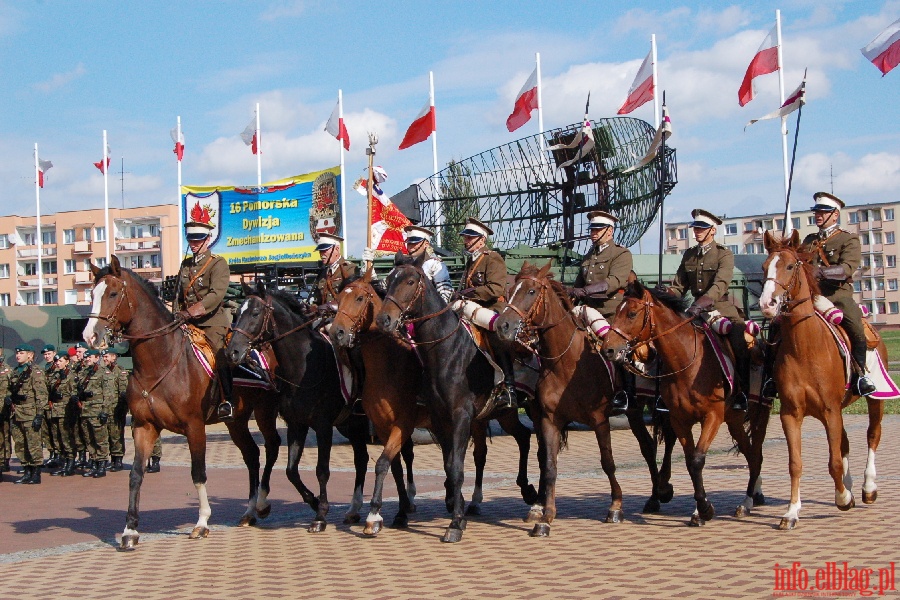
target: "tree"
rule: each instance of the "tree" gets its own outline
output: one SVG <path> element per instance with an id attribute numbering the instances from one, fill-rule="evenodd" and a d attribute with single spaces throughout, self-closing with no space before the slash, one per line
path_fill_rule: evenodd
<path id="1" fill-rule="evenodd" d="M 463 227 L 466 219 L 471 216 L 480 217 L 478 202 L 472 180 L 472 174 L 470 168 L 452 159 L 448 164 L 445 173 L 441 178 L 439 186 L 440 199 L 439 204 L 442 215 L 442 246 L 452 252 L 460 254 L 463 250 L 463 244 L 459 232 Z"/>

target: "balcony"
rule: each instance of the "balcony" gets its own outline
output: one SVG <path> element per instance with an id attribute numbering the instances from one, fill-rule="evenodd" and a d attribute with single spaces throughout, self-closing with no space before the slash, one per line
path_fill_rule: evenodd
<path id="1" fill-rule="evenodd" d="M 160 241 L 157 239 L 151 239 L 149 240 L 142 240 L 138 241 L 134 240 L 124 241 L 117 241 L 115 246 L 116 252 L 123 253 L 148 251 L 149 250 L 159 250 L 160 246 Z"/>
<path id="2" fill-rule="evenodd" d="M 34 276 L 27 276 L 23 277 L 18 280 L 18 287 L 23 288 L 33 288 L 37 289 L 39 286 L 39 281 L 36 275 Z M 46 288 L 54 288 L 58 286 L 58 279 L 55 275 L 53 276 L 44 278 L 43 286 Z"/>
<path id="3" fill-rule="evenodd" d="M 132 270 L 139 275 L 144 279 L 148 281 L 154 282 L 158 282 L 162 280 L 162 272 L 161 268 L 157 267 L 147 267 L 143 268 L 136 268 Z"/>
<path id="4" fill-rule="evenodd" d="M 73 255 L 78 254 L 92 254 L 92 242 L 84 240 L 74 242 L 72 249 Z"/>

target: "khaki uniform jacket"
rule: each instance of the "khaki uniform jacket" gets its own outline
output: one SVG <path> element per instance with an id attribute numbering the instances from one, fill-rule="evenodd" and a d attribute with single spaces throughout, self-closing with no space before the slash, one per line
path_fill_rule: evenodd
<path id="1" fill-rule="evenodd" d="M 82 418 L 90 418 L 97 417 L 102 412 L 106 412 L 110 415 L 109 407 L 111 403 L 111 393 L 108 385 L 104 385 L 104 371 L 108 371 L 105 366 L 95 365 L 90 367 L 87 366 L 81 370 L 81 386 L 83 394 Z"/>
<path id="2" fill-rule="evenodd" d="M 477 303 L 489 308 L 500 302 L 505 301 L 507 278 L 507 269 L 503 258 L 497 251 L 485 249 L 476 257 L 468 257 L 460 282 L 460 290 L 474 288 L 470 297 Z"/>
<path id="3" fill-rule="evenodd" d="M 584 287 L 604 280 L 608 282 L 607 298 L 582 298 L 582 303 L 598 310 L 606 319 L 613 315 L 621 303 L 626 285 L 633 267 L 633 259 L 632 254 L 628 249 L 615 244 L 610 244 L 598 252 L 598 246 L 594 246 L 590 253 L 585 257 L 573 287 Z"/>
<path id="4" fill-rule="evenodd" d="M 108 387 L 108 391 L 111 399 L 111 403 L 107 408 L 107 412 L 112 412 L 118 404 L 119 400 L 125 393 L 128 381 L 126 373 L 117 363 L 110 368 L 106 367 L 102 369 L 104 384 Z"/>
<path id="5" fill-rule="evenodd" d="M 692 246 L 685 253 L 669 290 L 682 296 L 689 290 L 695 300 L 704 294 L 714 301 L 713 309 L 733 321 L 744 322 L 737 309 L 730 301 L 728 289 L 733 277 L 734 267 L 734 255 L 728 248 L 714 242 L 705 254 L 701 254 L 699 245 Z"/>
<path id="6" fill-rule="evenodd" d="M 19 422 L 29 422 L 48 408 L 48 395 L 45 375 L 42 369 L 30 362 L 25 365 L 19 365 L 8 374 L 9 387 L 8 394 L 12 396 L 13 403 L 12 420 Z"/>
<path id="7" fill-rule="evenodd" d="M 324 266 L 320 272 L 316 282 L 316 287 L 313 300 L 317 304 L 336 303 L 337 294 L 344 280 L 358 274 L 359 270 L 358 266 L 342 258 L 337 261 L 337 267 L 332 266 Z"/>
<path id="8" fill-rule="evenodd" d="M 852 279 L 861 262 L 861 247 L 858 235 L 836 227 L 834 232 L 824 240 L 820 240 L 818 234 L 811 234 L 804 239 L 803 244 L 808 246 L 815 252 L 811 263 L 822 267 L 839 265 L 843 267 L 846 278 L 843 282 L 829 279 L 819 279 L 819 284 L 823 296 L 832 299 L 836 296 L 841 297 L 852 297 L 853 292 Z"/>
<path id="9" fill-rule="evenodd" d="M 223 302 L 231 279 L 227 260 L 208 251 L 194 257 L 189 257 L 182 262 L 179 274 L 179 296 L 176 303 L 176 310 L 185 310 L 199 302 L 204 308 L 204 315 L 192 321 L 193 325 L 203 328 L 220 326 L 229 327 L 232 321 L 232 313 L 224 308 Z"/>
<path id="10" fill-rule="evenodd" d="M 77 391 L 75 373 L 68 367 L 65 369 L 54 369 L 47 379 L 49 399 L 52 404 L 51 411 L 51 417 L 56 418 L 64 418 L 67 404 L 72 396 L 77 396 Z"/>
<path id="11" fill-rule="evenodd" d="M 11 409 L 5 405 L 4 400 L 8 394 L 9 384 L 9 375 L 12 371 L 5 362 L 0 362 L 0 404 L 0 421 L 9 421 Z M 3 440 L 0 440 L 0 447 L 3 447 Z"/>

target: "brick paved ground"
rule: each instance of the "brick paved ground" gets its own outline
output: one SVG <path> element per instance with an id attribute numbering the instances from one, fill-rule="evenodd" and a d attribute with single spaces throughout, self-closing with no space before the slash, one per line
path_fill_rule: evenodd
<path id="1" fill-rule="evenodd" d="M 747 476 L 742 458 L 724 453 L 730 445 L 723 429 L 706 466 L 706 487 L 719 515 L 701 529 L 685 526 L 693 507 L 690 484 L 679 448 L 674 471 L 675 499 L 657 515 L 639 514 L 650 485 L 634 439 L 628 431 L 613 431 L 619 478 L 625 493 L 626 523 L 602 524 L 609 503 L 608 484 L 601 470 L 593 433 L 577 431 L 570 434 L 569 447 L 560 457 L 559 516 L 548 539 L 533 539 L 521 519 L 526 510 L 514 485 L 515 445 L 509 437 L 496 437 L 489 449 L 484 515 L 470 520 L 462 543 L 449 546 L 438 541 L 448 521 L 443 506 L 441 459 L 437 446 L 417 446 L 418 509 L 407 531 L 386 529 L 375 539 L 363 539 L 360 526 L 339 523 L 351 490 L 350 447 L 338 446 L 333 454 L 331 526 L 319 535 L 304 531 L 314 513 L 301 504 L 283 474 L 284 455 L 273 479 L 273 516 L 256 528 L 233 528 L 244 507 L 246 481 L 238 452 L 221 434 L 211 432 L 209 477 L 214 529 L 208 540 L 188 541 L 189 526 L 196 520 L 196 499 L 189 475 L 183 437 L 166 438 L 163 472 L 146 478 L 142 501 L 141 545 L 134 553 L 116 553 L 113 534 L 123 528 L 127 496 L 127 473 L 112 474 L 104 480 L 46 478 L 42 486 L 12 486 L 6 473 L 0 496 L 0 598 L 132 597 L 137 598 L 315 597 L 320 598 L 618 598 L 772 598 L 775 562 L 783 566 L 797 561 L 813 575 L 829 561 L 876 569 L 900 558 L 896 537 L 900 529 L 900 461 L 894 441 L 900 434 L 900 416 L 887 416 L 878 465 L 879 498 L 876 505 L 864 506 L 859 497 L 865 458 L 866 416 L 846 416 L 857 508 L 843 514 L 833 506 L 833 485 L 827 473 L 824 429 L 808 419 L 804 431 L 803 509 L 799 529 L 782 533 L 775 529 L 789 497 L 786 447 L 778 418 L 771 423 L 765 452 L 764 487 L 769 503 L 741 522 L 729 515 L 742 498 Z M 304 479 L 313 484 L 314 448 L 308 448 L 302 461 Z M 396 510 L 396 500 L 387 501 L 384 513 L 389 520 Z M 473 465 L 469 461 L 465 482 L 471 486 Z M 373 461 L 379 449 L 370 446 Z"/>

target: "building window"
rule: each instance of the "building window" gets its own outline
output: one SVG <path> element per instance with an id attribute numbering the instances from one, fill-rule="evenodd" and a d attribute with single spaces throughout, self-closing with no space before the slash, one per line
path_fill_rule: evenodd
<path id="1" fill-rule="evenodd" d="M 878 303 L 877 301 L 878 313 L 881 314 L 886 314 L 886 306 L 884 302 L 883 301 L 879 301 Z"/>
<path id="2" fill-rule="evenodd" d="M 42 261 L 42 270 L 43 274 L 57 274 L 58 265 L 57 261 Z"/>
<path id="3" fill-rule="evenodd" d="M 26 233 L 21 236 L 23 240 L 23 245 L 36 245 L 36 233 Z"/>
<path id="4" fill-rule="evenodd" d="M 879 291 L 883 291 L 885 288 L 885 283 L 884 279 L 880 278 L 876 280 L 876 289 Z"/>
<path id="5" fill-rule="evenodd" d="M 875 268 L 882 268 L 883 266 L 883 255 L 879 254 L 875 254 L 873 257 L 873 261 Z"/>
<path id="6" fill-rule="evenodd" d="M 44 291 L 43 296 L 44 300 L 44 304 L 58 304 L 58 292 L 55 290 L 51 290 L 49 291 Z"/>
<path id="7" fill-rule="evenodd" d="M 756 254 L 755 249 L 756 245 L 751 243 L 745 245 L 745 253 L 748 254 Z"/>
<path id="8" fill-rule="evenodd" d="M 896 267 L 896 255 L 887 255 L 887 267 L 890 268 Z"/>
<path id="9" fill-rule="evenodd" d="M 130 238 L 142 238 L 144 230 L 142 226 L 138 226 L 132 225 L 130 228 Z"/>
<path id="10" fill-rule="evenodd" d="M 853 282 L 853 290 L 856 292 L 861 292 L 861 284 L 859 280 L 857 280 Z"/>
<path id="11" fill-rule="evenodd" d="M 149 233 L 150 237 L 159 237 L 160 235 L 160 229 L 159 225 L 154 224 L 150 224 L 148 225 Z"/>
<path id="12" fill-rule="evenodd" d="M 159 254 L 153 254 L 151 255 L 150 256 L 150 262 L 152 267 L 155 268 L 160 268 L 161 262 L 161 258 Z"/>
<path id="13" fill-rule="evenodd" d="M 738 254 L 739 252 L 739 246 L 735 244 L 736 245 L 728 245 L 727 248 L 734 254 Z"/>
<path id="14" fill-rule="evenodd" d="M 856 212 L 850 212 L 849 215 L 849 223 L 851 224 L 855 224 L 859 222 L 859 214 Z"/>
<path id="15" fill-rule="evenodd" d="M 861 263 L 862 267 L 862 268 L 867 269 L 871 267 L 871 259 L 869 255 L 865 255 L 862 259 Z"/>
<path id="16" fill-rule="evenodd" d="M 889 221 L 895 220 L 894 219 L 894 209 L 890 208 L 886 208 L 885 210 L 884 208 L 884 220 Z"/>
<path id="17" fill-rule="evenodd" d="M 75 273 L 76 269 L 76 261 L 73 259 L 66 259 L 64 262 L 64 274 L 71 274 Z"/>
<path id="18" fill-rule="evenodd" d="M 775 219 L 774 224 L 775 222 L 775 229 L 779 231 L 783 230 L 784 226 L 784 219 L 782 218 L 778 218 L 780 219 Z"/>
<path id="19" fill-rule="evenodd" d="M 749 221 L 744 223 L 744 231 L 747 232 L 753 232 L 755 229 L 754 223 L 751 221 Z"/>
<path id="20" fill-rule="evenodd" d="M 56 235 L 55 231 L 42 231 L 41 236 L 43 246 L 44 245 L 52 245 L 56 244 Z"/>
<path id="21" fill-rule="evenodd" d="M 10 306 L 11 298 L 10 294 L 8 293 L 2 293 L 4 294 L 0 294 L 0 306 Z"/>
<path id="22" fill-rule="evenodd" d="M 0 236 L 0 249 L 5 249 L 9 247 L 9 238 L 8 234 L 3 234 L 1 235 Z"/>
<path id="23" fill-rule="evenodd" d="M 104 257 L 98 257 L 96 260 L 96 266 L 101 269 L 107 265 L 107 259 Z"/>
<path id="24" fill-rule="evenodd" d="M 737 224 L 735 223 L 729 223 L 725 225 L 725 234 L 728 235 L 736 235 L 737 233 Z"/>
<path id="25" fill-rule="evenodd" d="M 94 229 L 95 237 L 95 241 L 100 242 L 106 241 L 106 232 L 105 227 L 95 227 Z"/>
<path id="26" fill-rule="evenodd" d="M 92 241 L 91 232 L 91 228 L 86 226 L 83 230 L 84 241 L 88 241 L 88 242 Z"/>
<path id="27" fill-rule="evenodd" d="M 868 292 L 872 291 L 872 285 L 871 280 L 867 278 L 867 279 L 863 280 L 862 285 L 863 283 L 863 291 Z"/>
<path id="28" fill-rule="evenodd" d="M 889 291 L 897 291 L 898 289 L 898 280 L 896 279 L 888 279 L 887 282 Z"/>
<path id="29" fill-rule="evenodd" d="M 884 235 L 885 240 L 884 243 L 887 244 L 894 244 L 895 242 L 895 233 L 893 232 L 885 232 Z"/>
<path id="30" fill-rule="evenodd" d="M 872 234 L 873 238 L 873 243 L 876 244 L 881 244 L 882 242 L 882 233 L 880 232 L 875 232 Z"/>
<path id="31" fill-rule="evenodd" d="M 870 237 L 868 233 L 862 233 L 860 236 L 861 245 L 866 246 L 870 245 Z"/>
<path id="32" fill-rule="evenodd" d="M 678 239 L 683 239 L 681 240 L 687 239 L 687 228 L 679 228 L 678 231 Z"/>
<path id="33" fill-rule="evenodd" d="M 75 229 L 66 229 L 62 232 L 64 233 L 64 244 L 73 244 L 75 241 Z"/>
<path id="34" fill-rule="evenodd" d="M 37 263 L 33 262 L 29 262 L 24 264 L 24 270 L 26 276 L 32 276 L 37 275 Z"/>
<path id="35" fill-rule="evenodd" d="M 7 263 L 5 264 L 0 264 L 0 278 L 9 278 L 10 276 L 9 264 Z"/>
<path id="36" fill-rule="evenodd" d="M 38 291 L 32 291 L 24 293 L 24 301 L 26 305 L 38 305 Z"/>
<path id="37" fill-rule="evenodd" d="M 675 227 L 667 230 L 669 239 L 675 239 L 677 235 Z"/>
<path id="38" fill-rule="evenodd" d="M 799 217 L 792 217 L 791 220 L 792 225 L 793 229 L 800 229 L 801 225 L 801 221 Z"/>
<path id="39" fill-rule="evenodd" d="M 889 310 L 890 314 L 897 314 L 900 310 L 900 302 L 893 301 L 895 302 L 889 302 Z"/>
<path id="40" fill-rule="evenodd" d="M 815 217 L 812 215 L 811 215 L 807 217 L 807 225 L 811 226 L 815 225 Z"/>
<path id="41" fill-rule="evenodd" d="M 71 289 L 69 290 L 65 290 L 64 297 L 64 304 L 77 304 L 77 290 Z"/>

